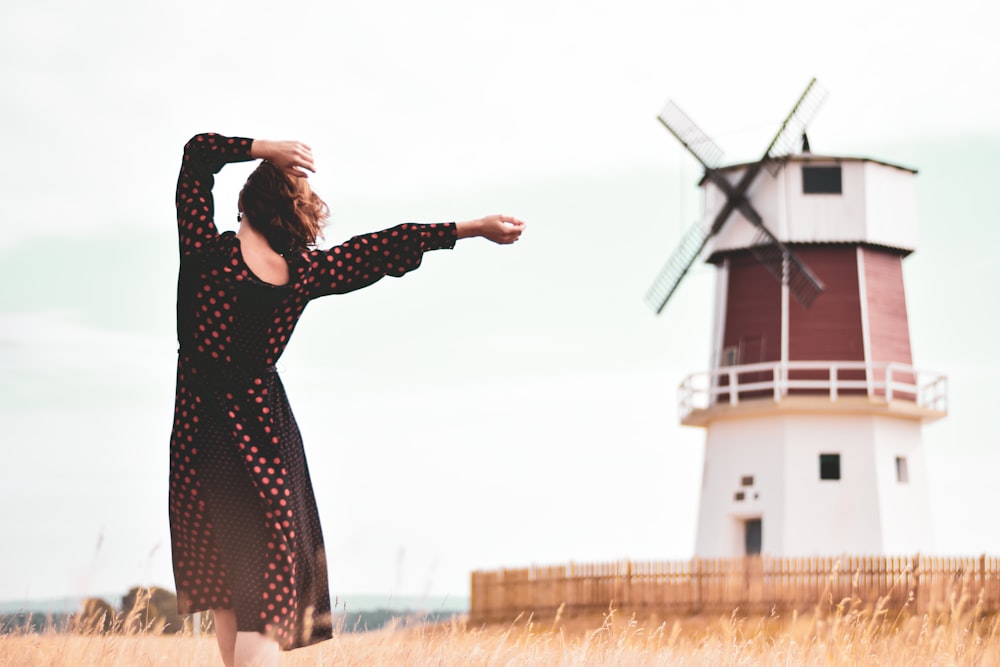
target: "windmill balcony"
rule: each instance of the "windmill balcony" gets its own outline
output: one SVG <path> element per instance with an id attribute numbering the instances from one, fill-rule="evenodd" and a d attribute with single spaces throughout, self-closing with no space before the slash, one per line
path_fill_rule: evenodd
<path id="1" fill-rule="evenodd" d="M 783 413 L 861 413 L 878 414 L 927 422 L 943 418 L 947 413 L 947 377 L 941 374 L 917 370 L 911 366 L 894 363 L 867 364 L 863 362 L 837 361 L 791 361 L 758 363 L 724 367 L 688 376 L 679 387 L 679 418 L 684 425 L 703 426 L 716 419 Z"/>

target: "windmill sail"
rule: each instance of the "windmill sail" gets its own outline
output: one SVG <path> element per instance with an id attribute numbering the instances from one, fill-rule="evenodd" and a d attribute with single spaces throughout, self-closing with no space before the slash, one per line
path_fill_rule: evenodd
<path id="1" fill-rule="evenodd" d="M 773 177 L 782 164 L 780 158 L 791 153 L 795 150 L 797 142 L 801 139 L 806 127 L 826 98 L 827 94 L 826 90 L 813 78 L 794 106 L 765 152 L 763 159 Z"/>
<path id="2" fill-rule="evenodd" d="M 724 193 L 726 201 L 715 217 L 710 227 L 697 223 L 686 232 L 680 244 L 661 271 L 646 296 L 647 303 L 659 314 L 712 236 L 720 232 L 736 209 L 757 228 L 757 236 L 750 249 L 755 258 L 782 284 L 787 284 L 794 297 L 807 308 L 824 289 L 822 284 L 787 246 L 772 234 L 747 198 L 747 193 L 764 166 L 774 175 L 784 162 L 783 158 L 791 152 L 806 126 L 825 99 L 826 93 L 814 77 L 797 101 L 767 148 L 760 160 L 747 166 L 737 183 L 733 184 L 717 169 L 723 152 L 673 101 L 669 101 L 657 118 L 705 168 L 705 177 Z"/>
<path id="3" fill-rule="evenodd" d="M 816 297 L 824 291 L 824 286 L 809 270 L 790 249 L 772 235 L 766 227 L 760 225 L 750 250 L 757 261 L 761 264 L 781 283 L 787 283 L 790 292 L 804 307 L 809 308 Z"/>
<path id="4" fill-rule="evenodd" d="M 666 105 L 657 118 L 707 170 L 715 168 L 720 164 L 723 152 L 710 137 L 706 134 L 671 100 Z"/>
<path id="5" fill-rule="evenodd" d="M 660 272 L 646 296 L 647 303 L 659 314 L 663 309 L 683 278 L 697 259 L 711 234 L 704 230 L 700 222 L 696 222 L 687 230 L 678 246 Z"/>

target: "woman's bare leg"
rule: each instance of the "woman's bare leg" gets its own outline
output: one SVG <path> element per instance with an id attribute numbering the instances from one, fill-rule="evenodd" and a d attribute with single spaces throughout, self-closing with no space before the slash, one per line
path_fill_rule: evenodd
<path id="1" fill-rule="evenodd" d="M 261 633 L 240 631 L 236 634 L 235 662 L 237 667 L 277 667 L 280 653 L 279 646 L 276 640 Z"/>
<path id="2" fill-rule="evenodd" d="M 213 609 L 215 631 L 220 652 L 225 667 L 235 667 L 235 652 L 237 636 L 237 629 L 235 611 L 226 609 Z"/>

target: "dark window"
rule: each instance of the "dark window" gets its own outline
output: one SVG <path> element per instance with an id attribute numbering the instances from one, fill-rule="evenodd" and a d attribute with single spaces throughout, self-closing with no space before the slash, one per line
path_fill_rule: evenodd
<path id="1" fill-rule="evenodd" d="M 758 518 L 745 521 L 745 555 L 757 555 L 761 554 L 762 546 L 762 519 Z"/>
<path id="2" fill-rule="evenodd" d="M 820 480 L 837 480 L 841 479 L 840 454 L 819 454 L 820 474 Z"/>
<path id="3" fill-rule="evenodd" d="M 745 495 L 743 491 L 739 491 L 734 493 L 734 501 L 742 501 L 745 499 Z"/>
<path id="4" fill-rule="evenodd" d="M 813 166 L 802 166 L 803 194 L 842 194 L 842 175 L 840 166 L 817 167 Z"/>
<path id="5" fill-rule="evenodd" d="M 748 487 L 753 486 L 754 482 L 754 478 L 751 474 L 747 476 L 741 476 L 741 486 Z"/>
<path id="6" fill-rule="evenodd" d="M 907 458 L 900 456 L 895 457 L 897 482 L 902 483 L 908 483 L 908 471 Z"/>

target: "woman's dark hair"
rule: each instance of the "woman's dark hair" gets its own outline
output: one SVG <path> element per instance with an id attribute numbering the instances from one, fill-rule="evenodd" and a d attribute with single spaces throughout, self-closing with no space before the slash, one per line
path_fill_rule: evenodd
<path id="1" fill-rule="evenodd" d="M 329 213 L 328 205 L 310 188 L 307 178 L 291 176 L 268 161 L 263 161 L 248 178 L 240 194 L 241 205 L 247 221 L 266 238 L 272 249 L 279 253 L 301 252 L 313 246 L 321 235 Z"/>

